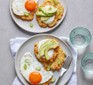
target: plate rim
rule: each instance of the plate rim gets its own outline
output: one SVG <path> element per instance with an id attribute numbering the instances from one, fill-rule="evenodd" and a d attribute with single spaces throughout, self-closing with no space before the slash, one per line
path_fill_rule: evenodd
<path id="1" fill-rule="evenodd" d="M 19 79 L 24 85 L 23 81 L 21 81 L 21 79 L 19 77 L 16 65 L 17 57 L 18 53 L 24 44 L 32 38 L 39 36 L 45 35 L 48 36 L 46 35 L 55 37 L 63 42 L 69 49 L 69 51 L 71 47 L 68 46 L 70 45 L 68 45 L 61 39 L 59 37 L 52 34 L 38 34 L 30 37 L 25 41 L 24 42 L 19 48 L 17 52 L 16 51 L 15 60 L 15 64 L 14 62 L 15 66 L 15 71 Z M 73 59 L 71 63 L 73 66 L 73 68 L 71 69 L 73 69 L 69 78 L 69 80 L 71 76 L 73 72 L 74 68 L 74 62 L 75 64 L 74 59 L 74 57 L 71 58 Z M 69 81 L 68 79 L 65 83 L 65 84 Z M 75 52 L 75 49 L 74 50 Z M 71 54 L 72 54 L 72 53 L 71 52 Z M 70 64 L 70 66 L 71 66 L 71 65 Z"/>
<path id="2" fill-rule="evenodd" d="M 58 28 L 56 27 L 59 27 L 61 25 L 65 18 L 67 13 L 67 7 L 66 0 L 64 0 L 65 4 L 65 8 L 64 6 L 65 12 L 62 14 L 64 14 L 62 18 L 61 19 L 60 21 L 59 19 L 60 23 L 59 24 L 54 26 L 55 27 L 48 29 L 50 30 L 44 31 L 42 31 L 40 32 L 27 30 L 25 28 L 18 24 L 17 23 L 14 17 L 15 17 L 12 10 L 12 1 L 14 0 L 10 0 L 9 7 L 10 14 L 12 19 L 17 26 L 21 28 L 18 29 L 22 28 L 20 29 L 23 30 L 27 32 L 36 34 L 39 33 L 37 34 L 50 32 L 56 29 Z M 48 28 L 44 28 L 42 29 L 46 29 Z M 39 24 L 38 25 L 39 27 Z"/>

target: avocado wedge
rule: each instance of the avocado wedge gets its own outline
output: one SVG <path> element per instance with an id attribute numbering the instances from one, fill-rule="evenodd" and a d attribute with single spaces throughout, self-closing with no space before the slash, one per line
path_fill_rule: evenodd
<path id="1" fill-rule="evenodd" d="M 36 14 L 37 16 L 46 17 L 47 15 L 41 11 L 37 11 Z"/>
<path id="2" fill-rule="evenodd" d="M 46 47 L 50 44 L 51 44 L 52 40 L 48 40 L 40 46 L 39 55 L 42 56 L 44 55 L 44 51 Z"/>
<path id="3" fill-rule="evenodd" d="M 48 6 L 43 7 L 39 7 L 39 11 L 43 13 L 43 15 L 44 13 L 46 17 L 51 17 L 52 16 L 57 12 L 57 8 L 56 8 L 52 6 L 46 5 Z"/>
<path id="4" fill-rule="evenodd" d="M 40 9 L 41 11 L 47 14 L 54 14 L 57 10 L 58 9 L 52 6 L 48 5 L 44 7 L 41 7 Z"/>
<path id="5" fill-rule="evenodd" d="M 45 56 L 46 60 L 49 60 L 50 56 L 49 57 L 48 52 L 50 49 L 54 49 L 59 45 L 56 43 L 54 43 L 50 45 L 46 48 L 44 54 L 45 52 Z"/>

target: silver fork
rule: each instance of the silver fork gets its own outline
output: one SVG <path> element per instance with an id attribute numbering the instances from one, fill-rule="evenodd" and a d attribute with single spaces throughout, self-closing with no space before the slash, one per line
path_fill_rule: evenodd
<path id="1" fill-rule="evenodd" d="M 55 85 L 59 85 L 58 84 L 60 81 L 65 72 L 67 71 L 72 61 L 72 57 L 67 56 L 65 61 L 63 65 L 63 68 L 61 68 L 59 77 L 55 84 Z"/>

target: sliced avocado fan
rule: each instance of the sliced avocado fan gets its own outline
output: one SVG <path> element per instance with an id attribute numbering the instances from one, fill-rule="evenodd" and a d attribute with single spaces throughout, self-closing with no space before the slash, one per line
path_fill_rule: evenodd
<path id="1" fill-rule="evenodd" d="M 36 12 L 37 17 L 38 16 L 40 16 L 43 17 L 41 16 L 47 17 L 51 17 L 57 12 L 57 8 L 56 8 L 52 6 L 48 5 L 44 7 L 39 7 L 39 11 Z"/>
<path id="2" fill-rule="evenodd" d="M 39 54 L 40 56 L 44 56 L 44 51 L 46 47 L 50 44 L 51 44 L 52 40 L 47 40 L 47 41 L 43 43 L 40 47 Z"/>
<path id="3" fill-rule="evenodd" d="M 48 60 L 50 58 L 48 54 L 48 51 L 51 49 L 53 49 L 57 47 L 58 45 L 58 43 L 50 39 L 51 40 L 47 40 L 45 43 L 40 46 L 40 48 L 39 53 L 40 57 L 45 56 L 46 60 Z"/>
<path id="4" fill-rule="evenodd" d="M 47 14 L 54 14 L 57 10 L 58 9 L 52 6 L 48 5 L 44 7 L 41 7 L 40 9 L 41 11 Z"/>

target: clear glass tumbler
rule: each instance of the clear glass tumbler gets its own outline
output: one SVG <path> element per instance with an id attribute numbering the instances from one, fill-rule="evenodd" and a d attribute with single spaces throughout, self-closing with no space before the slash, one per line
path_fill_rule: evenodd
<path id="1" fill-rule="evenodd" d="M 93 53 L 87 53 L 82 57 L 81 62 L 81 67 L 84 73 L 86 78 L 91 80 L 92 79 L 93 81 Z"/>
<path id="2" fill-rule="evenodd" d="M 77 27 L 71 31 L 70 34 L 70 40 L 71 44 L 75 46 L 76 48 L 80 47 L 84 47 L 88 46 L 90 42 L 92 37 L 91 38 L 91 34 L 88 29 L 87 29 L 83 27 Z"/>

